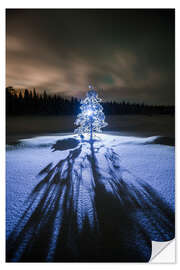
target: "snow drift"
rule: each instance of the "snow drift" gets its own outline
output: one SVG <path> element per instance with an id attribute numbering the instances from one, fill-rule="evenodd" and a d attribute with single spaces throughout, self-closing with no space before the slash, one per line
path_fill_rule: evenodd
<path id="1" fill-rule="evenodd" d="M 130 262 L 148 262 L 151 256 L 152 241 L 167 241 L 174 238 L 174 146 L 161 145 L 163 141 L 162 137 L 137 138 L 133 137 L 124 137 L 100 134 L 92 142 L 85 139 L 80 142 L 76 136 L 49 136 L 20 140 L 18 144 L 7 148 L 7 261 L 23 261 L 27 262 L 44 261 L 107 261 Z M 166 140 L 171 145 L 170 141 Z"/>

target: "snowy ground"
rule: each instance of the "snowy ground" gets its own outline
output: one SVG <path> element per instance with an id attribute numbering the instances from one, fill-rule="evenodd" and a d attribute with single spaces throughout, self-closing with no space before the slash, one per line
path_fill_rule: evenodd
<path id="1" fill-rule="evenodd" d="M 174 150 L 172 138 L 166 136 L 160 137 L 154 136 L 148 137 L 118 136 L 107 134 L 98 135 L 92 143 L 87 140 L 79 142 L 74 135 L 51 134 L 51 136 L 42 136 L 19 140 L 18 144 L 8 145 L 6 158 L 7 164 L 6 170 L 7 192 L 6 212 L 7 222 L 6 226 L 7 232 L 7 261 L 125 261 L 129 262 L 136 261 L 148 261 L 151 256 L 151 241 L 167 241 L 174 238 Z"/>

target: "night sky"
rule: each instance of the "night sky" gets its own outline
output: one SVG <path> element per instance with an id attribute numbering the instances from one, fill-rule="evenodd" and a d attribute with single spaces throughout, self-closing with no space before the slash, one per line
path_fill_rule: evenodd
<path id="1" fill-rule="evenodd" d="M 69 10 L 61 9 L 26 9 L 16 10 L 8 9 L 6 12 L 6 29 L 7 47 L 6 51 L 7 55 L 6 60 L 7 67 L 6 72 L 6 82 L 7 86 L 12 86 L 16 88 L 26 88 L 31 89 L 35 87 L 38 91 L 47 90 L 48 93 L 57 93 L 68 96 L 83 97 L 88 88 L 88 82 L 90 81 L 99 89 L 99 94 L 103 99 L 120 101 L 124 100 L 132 102 L 143 102 L 147 104 L 174 104 L 174 90 L 175 86 L 174 77 L 174 52 L 175 54 L 174 43 L 174 9 L 151 10 L 149 9 L 130 10 L 116 9 L 110 10 L 80 9 Z"/>

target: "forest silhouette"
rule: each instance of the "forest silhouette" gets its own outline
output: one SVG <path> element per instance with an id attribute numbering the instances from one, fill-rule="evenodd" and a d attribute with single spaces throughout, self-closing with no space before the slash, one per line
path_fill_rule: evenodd
<path id="1" fill-rule="evenodd" d="M 22 91 L 17 92 L 12 86 L 6 87 L 6 114 L 9 115 L 77 115 L 80 111 L 80 100 L 76 98 L 72 97 L 68 99 L 55 94 L 53 95 L 47 94 L 47 92 L 40 93 L 36 92 L 35 87 L 33 91 L 26 89 Z M 146 105 L 143 103 L 140 104 L 136 103 L 130 103 L 125 101 L 119 102 L 113 101 L 108 102 L 101 102 L 106 115 L 121 114 L 143 114 L 148 115 L 161 114 L 165 114 L 174 115 L 175 111 L 175 106 L 155 105 Z"/>

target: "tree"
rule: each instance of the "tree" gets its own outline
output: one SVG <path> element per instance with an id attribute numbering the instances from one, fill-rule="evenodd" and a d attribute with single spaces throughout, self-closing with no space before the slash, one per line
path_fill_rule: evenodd
<path id="1" fill-rule="evenodd" d="M 90 134 L 90 140 L 92 140 L 93 134 L 93 132 L 103 132 L 100 130 L 108 124 L 105 121 L 105 116 L 103 112 L 103 107 L 99 104 L 101 100 L 98 96 L 97 92 L 95 91 L 91 85 L 89 85 L 89 91 L 88 91 L 85 99 L 81 101 L 81 105 L 80 108 L 81 112 L 79 113 L 75 122 L 75 125 L 79 126 L 74 132 L 79 134 L 80 135 L 84 135 L 82 134 L 86 133 Z"/>
<path id="2" fill-rule="evenodd" d="M 33 92 L 33 98 L 36 99 L 37 97 L 36 91 L 34 87 Z"/>

